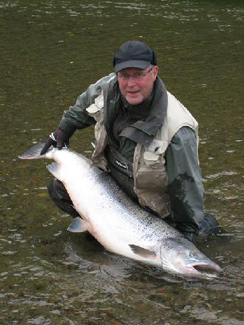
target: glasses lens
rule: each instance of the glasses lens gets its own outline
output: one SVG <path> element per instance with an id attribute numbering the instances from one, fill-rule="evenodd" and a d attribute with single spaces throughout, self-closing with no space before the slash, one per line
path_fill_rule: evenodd
<path id="1" fill-rule="evenodd" d="M 137 80 L 142 80 L 147 74 L 151 72 L 153 68 L 151 68 L 151 69 L 145 72 L 137 72 L 131 75 L 126 73 L 118 73 L 118 77 L 123 80 L 129 80 L 130 77 L 132 77 L 132 79 Z"/>

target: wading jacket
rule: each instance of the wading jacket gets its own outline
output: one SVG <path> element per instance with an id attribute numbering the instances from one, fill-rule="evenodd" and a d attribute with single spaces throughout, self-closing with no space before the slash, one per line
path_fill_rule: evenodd
<path id="1" fill-rule="evenodd" d="M 138 121 L 121 132 L 121 141 L 125 143 L 125 147 L 131 146 L 134 152 L 132 166 L 134 190 L 141 205 L 150 209 L 160 216 L 165 217 L 171 213 L 171 219 L 177 224 L 182 224 L 177 228 L 185 230 L 189 227 L 196 230 L 203 217 L 203 190 L 200 171 L 198 163 L 197 134 L 197 122 L 189 112 L 174 96 L 167 92 L 161 80 L 158 77 L 155 83 L 154 96 L 150 109 L 149 117 L 144 121 Z M 75 129 L 80 129 L 96 123 L 95 127 L 96 149 L 93 154 L 94 162 L 100 167 L 106 170 L 107 162 L 104 156 L 104 150 L 107 144 L 123 155 L 123 148 L 114 141 L 111 126 L 121 103 L 116 76 L 112 74 L 101 79 L 97 83 L 92 85 L 78 97 L 76 104 L 64 114 L 59 127 L 66 132 L 72 134 Z"/>

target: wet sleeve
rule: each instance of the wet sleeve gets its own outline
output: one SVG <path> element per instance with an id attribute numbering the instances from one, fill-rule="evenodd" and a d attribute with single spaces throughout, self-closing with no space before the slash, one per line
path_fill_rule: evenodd
<path id="1" fill-rule="evenodd" d="M 171 206 L 173 214 L 172 217 L 180 229 L 186 231 L 188 227 L 197 231 L 199 223 L 204 218 L 204 202 L 203 204 L 204 190 L 202 180 L 201 172 L 198 161 L 198 150 L 196 134 L 190 127 L 183 127 L 174 136 L 166 152 L 166 165 L 169 184 L 168 188 L 171 201 Z"/>
<path id="2" fill-rule="evenodd" d="M 95 124 L 95 120 L 90 116 L 88 114 L 86 110 L 90 105 L 94 103 L 95 98 L 101 94 L 102 90 L 105 86 L 116 74 L 112 73 L 111 74 L 98 80 L 95 84 L 91 84 L 86 91 L 79 95 L 74 106 L 69 107 L 68 111 L 64 112 L 64 114 L 61 121 L 60 120 L 59 128 L 66 132 L 66 133 L 71 134 L 77 129 L 82 129 L 88 126 Z"/>

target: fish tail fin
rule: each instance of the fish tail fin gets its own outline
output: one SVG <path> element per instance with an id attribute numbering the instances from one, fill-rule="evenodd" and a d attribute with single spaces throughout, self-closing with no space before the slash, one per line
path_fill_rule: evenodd
<path id="1" fill-rule="evenodd" d="M 60 173 L 61 169 L 60 166 L 55 162 L 53 163 L 46 166 L 46 167 L 51 174 L 55 177 L 61 181 L 61 171 Z"/>
<path id="2" fill-rule="evenodd" d="M 45 142 L 44 141 L 40 141 L 33 146 L 24 153 L 21 155 L 17 157 L 24 160 L 38 159 L 45 158 L 50 158 L 45 154 L 41 155 L 41 151 L 44 146 Z"/>

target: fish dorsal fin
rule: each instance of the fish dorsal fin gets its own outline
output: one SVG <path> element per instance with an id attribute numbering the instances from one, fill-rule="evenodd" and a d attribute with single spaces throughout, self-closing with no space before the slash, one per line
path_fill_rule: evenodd
<path id="1" fill-rule="evenodd" d="M 79 233 L 84 232 L 88 230 L 86 222 L 79 217 L 76 217 L 72 222 L 67 229 L 69 231 L 73 233 Z"/>
<path id="2" fill-rule="evenodd" d="M 129 245 L 132 251 L 136 254 L 144 258 L 155 258 L 156 256 L 155 252 L 152 251 L 148 249 L 146 249 L 142 247 L 132 244 Z"/>

